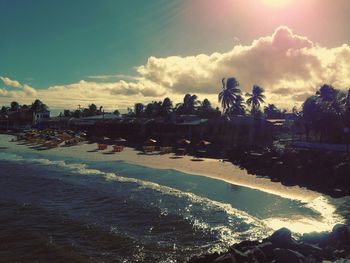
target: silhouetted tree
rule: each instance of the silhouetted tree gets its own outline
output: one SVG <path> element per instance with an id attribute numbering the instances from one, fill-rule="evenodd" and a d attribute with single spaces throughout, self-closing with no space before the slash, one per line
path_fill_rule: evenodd
<path id="1" fill-rule="evenodd" d="M 141 117 L 141 116 L 143 113 L 144 109 L 144 105 L 141 103 L 136 103 L 134 106 L 134 112 L 136 116 L 137 117 Z"/>
<path id="2" fill-rule="evenodd" d="M 247 103 L 250 107 L 251 105 L 251 112 L 254 116 L 257 113 L 260 108 L 261 103 L 264 103 L 265 95 L 262 93 L 264 93 L 264 89 L 257 85 L 254 85 L 252 91 L 252 93 L 247 93 L 246 96 L 248 96 Z"/>
<path id="3" fill-rule="evenodd" d="M 12 101 L 10 105 L 10 110 L 13 111 L 18 111 L 20 108 L 20 106 L 18 102 L 14 101 Z"/>
<path id="4" fill-rule="evenodd" d="M 48 110 L 48 106 L 38 99 L 37 99 L 32 103 L 31 108 L 34 112 L 42 111 L 47 110 Z"/>
<path id="5" fill-rule="evenodd" d="M 237 101 L 237 96 L 239 96 L 241 92 L 239 88 L 239 82 L 233 77 L 230 78 L 229 77 L 225 83 L 225 79 L 222 79 L 222 90 L 219 94 L 218 96 L 218 100 L 221 104 L 224 111 L 225 112 L 236 103 L 239 102 L 239 98 Z"/>
<path id="6" fill-rule="evenodd" d="M 197 95 L 186 94 L 183 99 L 183 103 L 181 103 L 177 104 L 176 109 L 176 113 L 179 114 L 194 114 L 200 102 L 199 101 Z"/>
<path id="7" fill-rule="evenodd" d="M 281 110 L 277 108 L 274 104 L 268 104 L 264 109 L 264 113 L 266 117 L 266 118 L 271 119 L 280 119 L 284 118 L 284 113 L 285 115 L 286 110 Z"/>

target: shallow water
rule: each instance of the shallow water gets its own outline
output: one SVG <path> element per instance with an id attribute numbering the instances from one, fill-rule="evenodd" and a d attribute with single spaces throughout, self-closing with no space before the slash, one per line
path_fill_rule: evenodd
<path id="1" fill-rule="evenodd" d="M 314 231 L 330 230 L 334 224 L 345 220 L 344 216 L 335 211 L 341 207 L 346 210 L 347 204 L 341 200 L 335 200 L 322 195 L 311 202 L 289 199 L 257 190 L 225 183 L 221 181 L 199 176 L 185 174 L 177 171 L 148 168 L 119 161 L 110 162 L 85 160 L 22 149 L 13 143 L 7 148 L 0 148 L 0 238 L 4 241 L 0 245 L 3 260 L 7 261 L 39 259 L 43 262 L 65 261 L 70 262 L 182 262 L 192 255 L 209 251 L 224 250 L 228 244 L 246 239 L 263 238 L 279 227 L 286 226 L 299 233 Z M 4 146 L 8 137 L 0 136 Z"/>

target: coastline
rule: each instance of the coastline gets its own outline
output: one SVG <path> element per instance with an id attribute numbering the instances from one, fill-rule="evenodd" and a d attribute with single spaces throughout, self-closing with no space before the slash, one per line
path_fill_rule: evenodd
<path id="1" fill-rule="evenodd" d="M 285 186 L 279 182 L 273 182 L 268 178 L 258 176 L 249 174 L 245 169 L 242 169 L 230 162 L 226 162 L 217 159 L 205 158 L 197 159 L 191 156 L 186 155 L 181 157 L 170 154 L 161 155 L 156 153 L 150 154 L 145 154 L 131 148 L 127 147 L 121 152 L 111 154 L 111 147 L 103 151 L 96 151 L 96 144 L 83 143 L 75 146 L 53 148 L 44 151 L 45 154 L 59 156 L 59 155 L 70 156 L 91 161 L 123 161 L 129 163 L 157 169 L 170 169 L 175 170 L 189 174 L 208 177 L 214 179 L 223 181 L 227 183 L 250 188 L 281 196 L 286 198 L 309 202 L 323 194 L 297 186 Z M 10 135 L 1 135 L 4 139 L 2 143 L 4 147 L 15 147 L 22 150 L 36 151 L 27 145 L 18 144 L 17 142 L 9 142 L 13 137 Z"/>

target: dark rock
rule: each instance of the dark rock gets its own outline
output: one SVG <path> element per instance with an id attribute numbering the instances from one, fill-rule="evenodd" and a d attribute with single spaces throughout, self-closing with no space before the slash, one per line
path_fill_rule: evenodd
<path id="1" fill-rule="evenodd" d="M 333 227 L 331 235 L 333 239 L 338 241 L 342 243 L 343 244 L 350 244 L 350 232 L 349 228 L 345 225 L 341 224 L 338 224 Z"/>
<path id="2" fill-rule="evenodd" d="M 249 262 L 253 262 L 255 261 L 261 263 L 263 263 L 268 262 L 267 258 L 263 251 L 260 248 L 256 247 L 246 252 L 247 255 L 249 259 Z"/>
<path id="3" fill-rule="evenodd" d="M 315 245 L 308 244 L 304 243 L 293 243 L 295 244 L 291 244 L 289 247 L 291 250 L 296 251 L 302 254 L 307 257 L 311 255 L 312 256 L 316 259 L 320 261 L 321 261 L 323 257 L 323 253 L 322 249 Z"/>
<path id="4" fill-rule="evenodd" d="M 328 233 L 324 232 L 320 233 L 314 233 L 304 234 L 301 238 L 300 240 L 305 243 L 316 245 L 322 248 L 326 247 L 329 243 L 330 241 L 330 236 Z"/>
<path id="5" fill-rule="evenodd" d="M 207 255 L 195 256 L 191 258 L 188 262 L 189 263 L 211 263 L 217 258 L 220 256 L 216 251 L 215 253 Z"/>
<path id="6" fill-rule="evenodd" d="M 268 238 L 265 240 L 270 242 L 276 247 L 285 247 L 293 242 L 293 241 L 290 230 L 286 228 L 281 228 L 275 232 Z"/>
<path id="7" fill-rule="evenodd" d="M 236 249 L 231 247 L 230 250 L 230 251 L 235 258 L 236 258 L 237 262 L 248 262 L 249 258 L 246 254 Z"/>
<path id="8" fill-rule="evenodd" d="M 285 249 L 277 248 L 273 250 L 273 251 L 276 261 L 276 263 L 301 263 L 305 262 L 305 257 L 301 254 L 295 251 L 289 249 Z"/>
<path id="9" fill-rule="evenodd" d="M 237 262 L 234 256 L 230 254 L 225 254 L 217 258 L 212 262 L 216 263 L 235 263 Z"/>
<path id="10" fill-rule="evenodd" d="M 260 244 L 260 242 L 258 241 L 243 241 L 237 244 L 232 245 L 231 247 L 238 250 L 243 251 L 245 251 L 252 247 L 254 247 Z"/>
<path id="11" fill-rule="evenodd" d="M 273 248 L 274 248 L 272 243 L 270 242 L 265 242 L 263 243 L 258 245 L 257 248 L 258 248 L 263 252 L 266 257 L 268 261 L 272 261 L 273 257 Z"/>

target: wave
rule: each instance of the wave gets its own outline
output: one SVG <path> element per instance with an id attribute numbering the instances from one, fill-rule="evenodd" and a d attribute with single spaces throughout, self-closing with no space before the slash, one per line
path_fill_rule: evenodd
<path id="1" fill-rule="evenodd" d="M 245 234 L 252 238 L 260 238 L 268 235 L 273 231 L 281 227 L 286 226 L 296 233 L 301 234 L 313 231 L 330 231 L 334 225 L 345 221 L 343 217 L 336 213 L 336 207 L 330 203 L 326 197 L 321 196 L 311 201 L 303 203 L 304 206 L 316 212 L 321 218 L 312 218 L 299 215 L 291 218 L 275 217 L 264 219 L 257 218 L 243 211 L 236 209 L 230 204 L 217 201 L 188 192 L 182 191 L 168 186 L 164 186 L 153 182 L 128 177 L 124 177 L 112 172 L 104 172 L 100 170 L 89 168 L 87 164 L 81 163 L 69 163 L 63 160 L 51 160 L 43 158 L 32 159 L 22 158 L 18 155 L 10 153 L 0 153 L 0 159 L 13 160 L 18 160 L 32 162 L 50 166 L 54 165 L 61 168 L 66 169 L 73 173 L 81 175 L 96 175 L 101 177 L 108 181 L 114 181 L 122 183 L 133 183 L 137 184 L 139 190 L 148 189 L 159 192 L 161 194 L 189 200 L 192 204 L 199 204 L 203 209 L 211 211 L 219 211 L 226 214 L 227 217 L 232 218 L 238 219 L 251 226 L 246 230 Z M 225 225 L 211 226 L 206 222 L 194 216 L 185 208 L 184 213 L 185 220 L 190 220 L 194 228 L 213 231 L 217 232 L 223 242 L 236 242 L 242 239 L 242 232 L 238 233 L 234 231 L 232 227 Z M 163 212 L 168 213 L 165 209 Z"/>

